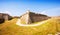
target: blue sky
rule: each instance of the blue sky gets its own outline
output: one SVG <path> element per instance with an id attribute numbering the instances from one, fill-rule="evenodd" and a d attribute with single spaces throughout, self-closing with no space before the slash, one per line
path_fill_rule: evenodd
<path id="1" fill-rule="evenodd" d="M 26 13 L 27 10 L 30 10 L 32 12 L 45 14 L 49 16 L 60 16 L 60 0 L 0 0 L 0 13 L 7 13 L 13 16 L 19 16 L 25 13 Z"/>

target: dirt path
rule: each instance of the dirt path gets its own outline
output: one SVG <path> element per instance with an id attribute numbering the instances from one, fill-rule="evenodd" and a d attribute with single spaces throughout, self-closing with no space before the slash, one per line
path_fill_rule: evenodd
<path id="1" fill-rule="evenodd" d="M 18 19 L 16 23 L 16 25 L 23 26 L 38 26 L 45 23 L 46 22 L 48 21 L 44 21 L 36 24 L 28 24 L 30 25 L 26 24 L 20 23 L 20 19 Z"/>

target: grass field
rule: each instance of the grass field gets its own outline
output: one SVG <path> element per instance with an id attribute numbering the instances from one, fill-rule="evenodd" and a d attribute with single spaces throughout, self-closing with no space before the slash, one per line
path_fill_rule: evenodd
<path id="1" fill-rule="evenodd" d="M 58 32 L 60 32 L 60 18 L 54 18 L 47 20 L 45 21 L 48 21 L 43 24 L 38 26 L 32 26 L 30 27 L 26 26 L 28 27 L 20 26 L 16 25 L 17 19 L 18 18 L 15 18 L 9 21 L 6 21 L 2 24 L 0 24 L 0 35 L 45 35 L 50 34 L 54 35 Z"/>

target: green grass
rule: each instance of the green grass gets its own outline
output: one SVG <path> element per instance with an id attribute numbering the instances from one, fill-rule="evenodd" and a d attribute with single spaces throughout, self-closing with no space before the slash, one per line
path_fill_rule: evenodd
<path id="1" fill-rule="evenodd" d="M 19 26 L 15 24 L 17 20 L 18 19 L 14 19 L 10 21 L 6 21 L 5 23 L 1 24 L 0 25 L 0 35 L 42 35 L 53 34 L 54 35 L 57 31 L 60 32 L 60 19 L 54 19 L 56 18 L 47 20 L 47 22 L 46 23 L 39 26 L 35 26 L 27 27 Z"/>

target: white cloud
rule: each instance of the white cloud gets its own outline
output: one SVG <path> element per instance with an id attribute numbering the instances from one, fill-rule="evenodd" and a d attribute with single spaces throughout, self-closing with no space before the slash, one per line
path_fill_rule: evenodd
<path id="1" fill-rule="evenodd" d="M 41 12 L 41 14 L 45 14 L 51 16 L 60 16 L 60 8 L 51 8 L 53 9 L 48 9 Z"/>
<path id="2" fill-rule="evenodd" d="M 0 11 L 0 13 L 6 13 L 7 14 L 12 15 L 12 13 L 8 11 Z"/>
<path id="3" fill-rule="evenodd" d="M 41 12 L 41 14 L 45 14 L 46 12 L 46 10 L 45 10 Z"/>

